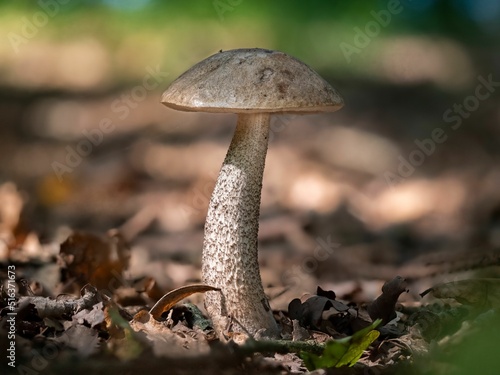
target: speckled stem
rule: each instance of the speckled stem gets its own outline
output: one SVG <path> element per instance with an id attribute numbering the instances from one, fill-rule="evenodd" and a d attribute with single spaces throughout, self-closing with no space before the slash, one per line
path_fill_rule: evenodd
<path id="1" fill-rule="evenodd" d="M 223 164 L 210 201 L 205 228 L 205 233 L 202 262 L 202 279 L 205 284 L 221 288 L 221 292 L 208 292 L 205 296 L 205 306 L 214 324 L 215 330 L 222 339 L 231 322 L 231 331 L 242 332 L 247 331 L 252 334 L 263 328 L 267 330 L 267 336 L 277 336 L 278 329 L 264 292 L 259 271 L 257 238 L 258 234 L 262 180 L 267 150 L 269 130 L 269 114 L 240 114 L 234 136 Z"/>

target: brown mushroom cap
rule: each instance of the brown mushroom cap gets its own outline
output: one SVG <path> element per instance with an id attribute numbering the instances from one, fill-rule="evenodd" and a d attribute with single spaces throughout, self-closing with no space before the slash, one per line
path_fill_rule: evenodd
<path id="1" fill-rule="evenodd" d="M 306 64 L 282 52 L 256 48 L 251 49 L 237 49 L 217 53 L 196 64 L 176 79 L 163 94 L 161 102 L 167 106 L 182 111 L 227 112 L 236 113 L 282 112 L 314 112 L 335 111 L 343 107 L 343 100 L 339 93 Z"/>

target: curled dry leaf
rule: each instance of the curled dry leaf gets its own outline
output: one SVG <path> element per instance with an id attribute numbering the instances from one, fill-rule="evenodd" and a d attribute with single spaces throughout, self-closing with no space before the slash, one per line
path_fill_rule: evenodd
<path id="1" fill-rule="evenodd" d="M 407 290 L 407 282 L 402 276 L 397 276 L 393 279 L 385 283 L 382 288 L 382 294 L 368 306 L 368 312 L 372 320 L 381 319 L 383 325 L 387 324 L 388 322 L 396 317 L 396 313 L 395 309 L 397 301 L 400 295 Z"/>
<path id="2" fill-rule="evenodd" d="M 340 332 L 349 325 L 353 317 L 351 316 L 349 307 L 343 303 L 334 299 L 329 298 L 324 295 L 335 297 L 335 292 L 325 292 L 319 288 L 318 291 L 322 296 L 318 295 L 314 296 L 303 297 L 302 300 L 296 299 L 292 300 L 288 306 L 289 316 L 292 320 L 297 319 L 302 326 L 313 329 L 322 331 L 330 334 L 335 331 Z"/>
<path id="3" fill-rule="evenodd" d="M 210 286 L 202 284 L 196 284 L 194 285 L 186 286 L 175 289 L 166 294 L 153 306 L 149 312 L 155 319 L 159 320 L 162 314 L 167 311 L 171 309 L 174 305 L 183 299 L 195 293 L 205 292 L 210 291 L 219 291 L 221 289 Z"/>
<path id="4" fill-rule="evenodd" d="M 318 285 L 316 294 L 319 296 L 325 297 L 332 300 L 336 300 L 336 296 L 335 292 L 330 290 L 328 291 L 324 290 L 319 286 Z"/>

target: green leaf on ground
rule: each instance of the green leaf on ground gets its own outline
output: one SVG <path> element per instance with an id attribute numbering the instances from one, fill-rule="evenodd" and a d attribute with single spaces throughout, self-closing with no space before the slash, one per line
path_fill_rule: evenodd
<path id="1" fill-rule="evenodd" d="M 323 352 L 320 356 L 306 352 L 301 352 L 299 356 L 303 359 L 307 369 L 311 371 L 320 368 L 324 368 L 348 366 L 353 366 L 372 342 L 376 340 L 380 333 L 374 329 L 383 321 L 378 319 L 369 326 L 355 333 L 354 335 L 340 339 L 327 342 Z"/>

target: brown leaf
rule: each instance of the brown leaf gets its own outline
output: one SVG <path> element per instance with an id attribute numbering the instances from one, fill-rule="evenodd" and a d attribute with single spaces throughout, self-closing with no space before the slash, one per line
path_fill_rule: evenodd
<path id="1" fill-rule="evenodd" d="M 200 284 L 185 286 L 173 290 L 164 295 L 151 309 L 149 313 L 156 319 L 159 320 L 162 314 L 167 311 L 171 309 L 174 305 L 183 299 L 195 293 L 205 292 L 210 291 L 220 291 L 220 289 L 211 286 Z"/>
<path id="2" fill-rule="evenodd" d="M 62 271 L 62 281 L 72 281 L 75 288 L 79 289 L 84 285 L 88 283 L 111 294 L 116 289 L 124 284 L 122 277 L 122 273 L 128 266 L 130 254 L 129 249 L 121 235 L 117 232 L 112 232 L 104 239 L 89 233 L 75 232 L 61 245 L 60 254 L 60 260 Z"/>

